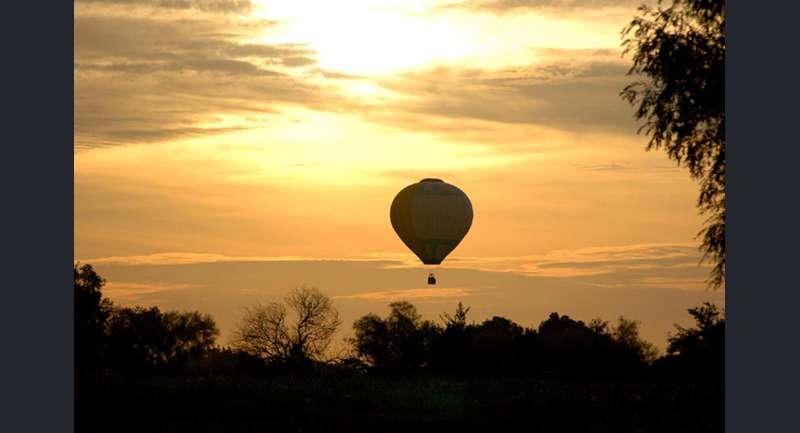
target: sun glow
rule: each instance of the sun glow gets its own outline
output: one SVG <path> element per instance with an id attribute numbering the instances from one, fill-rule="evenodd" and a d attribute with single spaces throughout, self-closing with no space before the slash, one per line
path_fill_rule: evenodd
<path id="1" fill-rule="evenodd" d="M 266 36 L 269 42 L 305 42 L 315 51 L 319 67 L 324 69 L 355 74 L 371 75 L 428 64 L 452 62 L 465 55 L 470 50 L 462 29 L 446 17 L 434 18 L 422 16 L 414 13 L 424 2 L 408 3 L 386 2 L 342 1 L 333 2 L 301 0 L 278 5 L 264 4 L 260 11 L 263 16 L 281 21 L 279 34 Z"/>
<path id="2" fill-rule="evenodd" d="M 618 30 L 609 31 L 605 22 L 588 22 L 565 16 L 559 17 L 528 11 L 509 16 L 500 16 L 483 13 L 470 13 L 454 8 L 436 8 L 453 2 L 447 1 L 392 1 L 343 0 L 335 2 L 314 0 L 297 0 L 291 2 L 273 3 L 263 2 L 254 13 L 255 17 L 278 21 L 278 25 L 260 37 L 262 41 L 270 43 L 303 43 L 314 51 L 318 67 L 324 70 L 367 76 L 384 75 L 403 70 L 444 65 L 471 65 L 495 69 L 528 65 L 536 62 L 535 47 L 566 49 L 589 48 L 615 48 L 619 46 Z"/>

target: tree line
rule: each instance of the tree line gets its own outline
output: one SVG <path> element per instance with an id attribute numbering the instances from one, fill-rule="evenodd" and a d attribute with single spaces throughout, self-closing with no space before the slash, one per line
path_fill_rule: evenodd
<path id="1" fill-rule="evenodd" d="M 676 333 L 669 337 L 666 353 L 660 356 L 655 346 L 639 337 L 639 322 L 621 317 L 614 323 L 595 318 L 587 323 L 554 312 L 536 327 L 525 327 L 504 317 L 496 316 L 478 323 L 468 321 L 469 308 L 460 303 L 452 313 L 443 313 L 437 321 L 423 319 L 413 304 L 404 301 L 392 302 L 385 317 L 370 312 L 352 323 L 353 336 L 347 339 L 345 352 L 333 356 L 328 349 L 341 322 L 331 299 L 316 288 L 301 286 L 289 293 L 283 301 L 255 305 L 245 309 L 237 325 L 233 344 L 227 347 L 217 345 L 218 329 L 211 315 L 195 312 L 162 311 L 156 307 L 118 307 L 101 295 L 105 280 L 88 264 L 74 266 L 76 365 L 78 374 L 267 376 L 274 375 L 353 375 L 467 377 L 535 377 L 545 379 L 587 380 L 675 380 L 723 382 L 724 377 L 724 313 L 713 304 L 705 303 L 688 311 L 696 323 L 690 328 L 676 327 Z"/>

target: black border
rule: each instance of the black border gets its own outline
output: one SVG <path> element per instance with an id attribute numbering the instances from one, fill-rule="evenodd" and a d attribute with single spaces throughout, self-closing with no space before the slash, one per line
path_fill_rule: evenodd
<path id="1" fill-rule="evenodd" d="M 800 306 L 798 277 L 798 215 L 796 203 L 800 156 L 798 134 L 798 68 L 796 41 L 800 9 L 795 2 L 734 0 L 727 5 L 726 103 L 727 179 L 727 245 L 728 249 L 726 303 L 726 429 L 730 432 L 761 432 L 798 431 L 798 367 L 800 363 L 797 311 Z"/>
<path id="2" fill-rule="evenodd" d="M 3 190 L 2 210 L 5 258 L 2 305 L 2 378 L 0 410 L 0 432 L 74 432 L 73 323 L 73 297 L 70 282 L 73 246 L 73 2 L 12 2 L 3 4 L 3 27 L 2 96 Z"/>

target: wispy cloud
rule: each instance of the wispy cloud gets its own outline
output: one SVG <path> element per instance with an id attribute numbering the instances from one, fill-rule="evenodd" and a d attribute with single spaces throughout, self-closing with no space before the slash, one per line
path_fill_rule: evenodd
<path id="1" fill-rule="evenodd" d="M 469 128 L 468 120 L 475 120 L 520 125 L 531 125 L 571 131 L 597 130 L 630 133 L 635 130 L 635 122 L 627 105 L 619 97 L 619 91 L 629 79 L 626 75 L 629 65 L 609 50 L 595 50 L 588 53 L 557 50 L 544 55 L 544 60 L 528 66 L 500 71 L 465 67 L 442 67 L 405 73 L 377 81 L 381 86 L 404 97 L 400 99 L 389 101 L 382 108 L 373 108 L 364 114 L 368 120 L 409 128 L 448 128 L 447 124 L 421 120 L 419 116 L 432 116 L 447 119 L 459 119 L 463 128 Z"/>
<path id="2" fill-rule="evenodd" d="M 633 9 L 642 4 L 654 4 L 655 0 L 465 0 L 446 3 L 439 8 L 444 9 L 459 9 L 480 12 L 486 12 L 498 14 L 521 12 L 528 10 L 550 13 L 568 13 L 576 10 L 616 8 L 626 8 Z"/>
<path id="3" fill-rule="evenodd" d="M 476 289 L 466 288 L 409 288 L 411 289 L 389 290 L 368 292 L 351 295 L 334 296 L 335 299 L 356 299 L 374 301 L 413 300 L 448 298 L 459 298 L 474 295 L 477 291 Z"/>
<path id="4" fill-rule="evenodd" d="M 533 278 L 558 278 L 598 287 L 646 287 L 695 289 L 700 290 L 704 288 L 708 270 L 707 265 L 700 264 L 700 254 L 696 244 L 673 243 L 669 244 L 645 244 L 557 250 L 542 255 L 489 257 L 470 257 L 456 256 L 448 258 L 442 265 L 442 269 L 458 269 L 517 274 Z M 382 256 L 376 253 L 372 258 L 384 257 L 389 262 L 386 268 L 412 268 L 420 266 L 414 257 L 401 257 L 391 254 Z"/>
<path id="5" fill-rule="evenodd" d="M 104 295 L 119 301 L 136 301 L 159 293 L 189 290 L 197 289 L 203 287 L 201 284 L 178 284 L 153 281 L 134 282 L 116 281 L 109 281 L 104 289 Z"/>
<path id="6" fill-rule="evenodd" d="M 75 116 L 76 148 L 159 142 L 175 139 L 222 134 L 254 127 L 246 122 L 224 122 L 218 115 L 224 112 L 228 117 L 279 116 L 287 106 L 301 106 L 317 110 L 356 114 L 368 121 L 412 131 L 428 131 L 460 136 L 471 134 L 505 141 L 505 133 L 497 132 L 508 125 L 532 125 L 569 131 L 586 130 L 635 131 L 634 120 L 618 93 L 625 83 L 628 65 L 620 59 L 618 49 L 565 49 L 530 47 L 536 62 L 525 67 L 497 70 L 454 66 L 417 69 L 377 79 L 317 67 L 317 53 L 307 45 L 255 43 L 254 36 L 267 31 L 280 31 L 281 22 L 208 16 L 141 13 L 131 7 L 141 6 L 189 10 L 245 12 L 250 2 L 223 1 L 198 2 L 145 0 L 130 3 L 114 0 L 89 2 L 100 9 L 78 10 L 75 19 Z M 347 80 L 367 83 L 392 98 L 352 98 L 335 83 Z"/>
<path id="7" fill-rule="evenodd" d="M 179 10 L 186 10 L 191 9 L 210 12 L 223 13 L 246 13 L 252 11 L 253 5 L 250 0 L 77 0 L 77 4 L 128 6 L 139 6 L 155 8 Z"/>
<path id="8" fill-rule="evenodd" d="M 285 262 L 308 261 L 386 261 L 386 258 L 376 257 L 327 258 L 292 256 L 229 256 L 212 253 L 174 252 L 168 252 L 143 255 L 116 256 L 84 259 L 78 261 L 93 264 L 109 264 L 134 266 L 147 265 L 185 265 L 207 263 L 246 262 Z"/>
<path id="9" fill-rule="evenodd" d="M 439 268 L 491 272 L 509 273 L 531 278 L 555 278 L 568 280 L 599 287 L 658 287 L 696 289 L 703 288 L 707 268 L 699 264 L 700 254 L 695 244 L 667 243 L 578 248 L 552 251 L 547 254 L 524 256 L 480 257 L 453 256 L 447 259 Z M 85 263 L 109 265 L 138 266 L 152 266 L 187 265 L 207 263 L 287 262 L 309 262 L 372 263 L 381 269 L 428 269 L 409 253 L 380 252 L 335 258 L 290 256 L 232 256 L 210 253 L 172 252 L 144 255 L 106 257 L 80 260 Z M 394 296 L 399 294 L 384 291 L 367 294 L 363 296 Z M 429 292 L 422 291 L 409 293 L 422 296 Z M 451 293 L 458 297 L 460 291 L 445 292 L 441 294 Z"/>
<path id="10" fill-rule="evenodd" d="M 624 171 L 634 169 L 629 162 L 610 162 L 608 163 L 599 164 L 581 165 L 577 167 L 582 170 L 601 171 Z"/>
<path id="11" fill-rule="evenodd" d="M 669 269 L 663 273 L 653 269 L 628 270 L 586 277 L 547 277 L 510 272 L 489 272 L 472 269 L 440 269 L 436 271 L 440 286 L 425 287 L 426 270 L 407 268 L 387 268 L 383 261 L 312 261 L 276 262 L 229 262 L 152 266 L 144 264 L 135 266 L 106 263 L 97 264 L 96 270 L 109 281 L 103 294 L 122 305 L 156 305 L 165 310 L 198 310 L 212 314 L 226 337 L 232 333 L 241 313 L 241 307 L 264 301 L 281 300 L 291 288 L 304 283 L 315 286 L 333 298 L 344 322 L 342 331 L 347 333 L 352 322 L 370 311 L 383 312 L 389 302 L 407 300 L 414 303 L 425 318 L 434 319 L 441 313 L 452 310 L 459 300 L 471 307 L 470 320 L 480 321 L 498 314 L 521 323 L 535 325 L 553 311 L 588 320 L 593 317 L 613 318 L 622 315 L 643 320 L 645 337 L 655 342 L 663 341 L 675 323 L 686 323 L 686 309 L 708 299 L 724 305 L 724 291 L 709 292 L 694 286 L 706 274 L 686 268 Z"/>
<path id="12" fill-rule="evenodd" d="M 77 10 L 75 20 L 75 147 L 86 147 L 157 142 L 170 139 L 226 133 L 244 128 L 247 122 L 225 123 L 217 114 L 224 113 L 228 118 L 276 114 L 281 104 L 320 106 L 327 103 L 324 88 L 298 77 L 294 71 L 316 64 L 315 52 L 301 44 L 268 44 L 251 42 L 252 36 L 277 25 L 270 21 L 231 19 L 212 15 L 205 17 L 118 11 L 102 9 Z M 153 2 L 145 4 L 179 8 L 232 9 L 238 2 Z M 123 8 L 135 6 L 124 2 Z"/>

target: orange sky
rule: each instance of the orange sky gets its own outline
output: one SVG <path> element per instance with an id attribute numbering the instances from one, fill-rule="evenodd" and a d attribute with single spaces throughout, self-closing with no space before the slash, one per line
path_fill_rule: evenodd
<path id="1" fill-rule="evenodd" d="M 390 300 L 411 299 L 431 320 L 463 299 L 476 321 L 497 314 L 534 326 L 553 310 L 582 319 L 626 317 L 642 320 L 644 336 L 662 346 L 673 323 L 688 323 L 685 309 L 707 299 L 723 303 L 724 291 L 704 292 L 707 269 L 699 267 L 695 236 L 703 223 L 695 208 L 697 186 L 661 152 L 645 152 L 646 137 L 637 135 L 633 112 L 619 97 L 630 61 L 620 53 L 620 30 L 634 15 L 638 1 L 540 0 L 452 1 L 240 1 L 82 0 L 75 7 L 75 258 L 95 265 L 109 281 L 108 294 L 118 303 L 201 309 L 215 315 L 226 339 L 242 306 L 279 297 L 295 284 L 310 283 L 333 295 L 348 324 L 370 310 L 382 314 Z M 433 289 L 424 286 L 426 275 L 390 227 L 388 212 L 394 193 L 424 177 L 440 177 L 467 192 L 475 208 L 472 230 L 439 271 L 441 285 Z"/>

